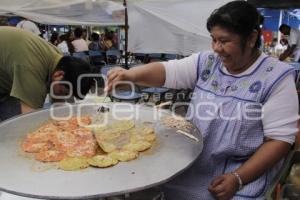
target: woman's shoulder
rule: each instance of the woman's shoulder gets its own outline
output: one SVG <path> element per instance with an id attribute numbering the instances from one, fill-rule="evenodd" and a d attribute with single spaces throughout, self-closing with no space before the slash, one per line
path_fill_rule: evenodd
<path id="1" fill-rule="evenodd" d="M 197 62 L 199 67 L 204 68 L 206 68 L 203 66 L 211 66 L 216 64 L 214 63 L 216 63 L 220 60 L 219 55 L 212 51 L 203 51 L 201 52 L 200 52 L 196 54 L 197 58 Z"/>
<path id="2" fill-rule="evenodd" d="M 199 59 L 203 59 L 204 60 L 209 59 L 213 60 L 211 59 L 215 60 L 219 59 L 219 58 L 218 54 L 212 51 L 202 51 L 195 54 L 198 55 Z"/>
<path id="3" fill-rule="evenodd" d="M 290 63 L 282 61 L 279 61 L 278 58 L 272 57 L 267 57 L 265 60 L 264 65 L 267 67 L 272 67 L 282 71 L 282 70 L 285 71 L 292 70 L 294 69 L 292 65 Z"/>

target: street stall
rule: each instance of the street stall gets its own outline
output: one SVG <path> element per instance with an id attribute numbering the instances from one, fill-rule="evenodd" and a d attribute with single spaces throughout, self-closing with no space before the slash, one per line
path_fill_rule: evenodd
<path id="1" fill-rule="evenodd" d="M 136 105 L 131 105 L 129 110 L 123 110 L 113 104 L 105 105 L 105 109 L 96 105 L 79 104 L 71 106 L 46 109 L 13 118 L 0 124 L 1 134 L 0 156 L 5 162 L 0 167 L 0 190 L 17 195 L 36 198 L 65 199 L 75 199 L 98 198 L 133 192 L 159 185 L 166 182 L 186 170 L 199 156 L 203 148 L 201 132 L 192 124 L 188 129 L 180 126 L 184 119 L 175 117 L 168 112 Z M 29 155 L 19 150 L 25 138 L 35 138 L 29 133 L 39 134 L 39 127 L 48 122 L 52 125 L 61 124 L 67 113 L 73 116 L 91 115 L 92 122 L 99 121 L 108 109 L 110 112 L 123 111 L 121 116 L 125 118 L 132 117 L 135 123 L 150 126 L 157 135 L 156 144 L 147 151 L 143 152 L 141 158 L 128 162 L 124 162 L 120 159 L 121 163 L 115 166 L 101 169 L 91 167 L 86 169 L 75 171 L 63 171 L 59 169 L 74 169 L 67 163 L 60 163 L 60 158 L 50 165 L 38 163 L 39 157 L 35 160 Z M 205 28 L 207 16 L 217 7 L 228 1 L 206 1 L 192 0 L 188 2 L 177 0 L 168 1 L 129 1 L 127 5 L 128 11 L 128 21 L 124 21 L 109 15 L 109 20 L 100 21 L 102 25 L 112 24 L 125 25 L 126 30 L 129 26 L 128 50 L 133 52 L 152 53 L 156 52 L 165 53 L 177 53 L 183 55 L 188 55 L 203 50 L 209 50 L 211 41 L 209 33 Z M 0 11 L 1 13 L 12 12 L 38 22 L 44 23 L 84 25 L 98 24 L 98 9 L 105 7 L 104 11 L 113 10 L 111 14 L 124 8 L 114 2 L 100 1 L 57 1 L 57 5 L 52 1 L 30 1 L 25 7 L 9 6 L 9 1 L 3 1 L 7 3 Z M 106 143 L 100 143 L 93 153 L 102 158 L 113 151 L 116 147 Z M 51 142 L 43 140 L 37 145 L 42 145 L 42 150 L 58 146 L 54 139 L 58 136 L 49 135 Z M 261 81 L 252 84 L 249 91 L 253 93 L 261 89 Z M 82 163 L 82 158 L 79 158 L 80 169 L 101 164 Z M 202 81 L 207 81 L 210 70 L 200 73 Z M 93 127 L 83 126 L 90 136 L 96 132 Z M 114 133 L 118 137 L 124 133 L 124 127 Z M 212 66 L 215 56 L 209 56 L 208 65 Z M 225 91 L 231 88 L 230 92 L 236 91 L 238 87 L 227 86 Z M 167 124 L 161 117 L 171 117 Z M 63 135 L 70 135 L 66 130 L 62 129 Z M 239 186 L 243 185 L 237 174 Z M 109 9 L 110 5 L 116 5 L 115 9 Z M 142 136 L 135 135 L 135 141 Z M 48 3 L 47 8 L 40 3 Z M 58 121 L 51 122 L 54 116 Z M 199 13 L 199 7 L 205 8 Z M 47 152 L 51 158 L 53 152 Z M 127 11 L 124 18 L 127 19 Z M 72 153 L 77 152 L 73 148 Z M 132 131 L 131 128 L 125 131 Z M 213 86 L 217 86 L 214 81 Z"/>
<path id="2" fill-rule="evenodd" d="M 139 107 L 139 116 L 135 116 L 136 120 L 152 124 L 157 134 L 157 144 L 148 151 L 144 152 L 144 156 L 130 162 L 123 162 L 113 167 L 103 169 L 93 168 L 77 171 L 65 171 L 59 170 L 52 164 L 41 164 L 24 154 L 21 149 L 21 144 L 28 133 L 38 129 L 39 126 L 51 119 L 51 109 L 43 110 L 29 114 L 23 115 L 1 123 L 1 159 L 6 161 L 1 165 L 2 169 L 0 175 L 0 198 L 8 199 L 23 198 L 62 199 L 77 199 L 98 198 L 138 191 L 159 185 L 169 180 L 186 169 L 192 164 L 202 151 L 202 140 L 201 135 L 197 129 L 186 130 L 181 133 L 175 128 L 170 128 L 166 127 L 157 119 L 150 118 L 158 111 L 152 109 Z M 5 15 L 9 13 L 25 17 L 33 21 L 43 24 L 66 25 L 95 25 L 99 26 L 118 25 L 124 25 L 124 16 L 122 12 L 124 9 L 122 2 L 117 3 L 109 1 L 87 1 L 83 0 L 71 1 L 58 1 L 14 0 L 10 1 L 2 0 L 1 3 L 0 14 Z M 98 111 L 91 106 L 83 108 L 83 113 L 94 114 Z M 59 116 L 64 114 L 68 108 L 61 107 L 54 110 L 59 113 Z M 72 107 L 75 114 L 79 105 Z M 162 113 L 163 116 L 171 116 L 171 113 Z M 130 110 L 124 115 L 131 115 Z M 186 136 L 183 133 L 190 135 Z"/>

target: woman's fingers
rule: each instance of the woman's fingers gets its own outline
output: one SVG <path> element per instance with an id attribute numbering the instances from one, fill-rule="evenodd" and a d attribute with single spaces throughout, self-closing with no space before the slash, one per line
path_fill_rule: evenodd
<path id="1" fill-rule="evenodd" d="M 125 70 L 123 68 L 119 67 L 116 67 L 112 68 L 112 69 L 108 71 L 107 76 L 110 76 L 110 74 L 117 71 L 120 71 Z"/>
<path id="2" fill-rule="evenodd" d="M 224 192 L 224 187 L 221 183 L 220 185 L 217 185 L 214 189 L 215 194 L 219 194 L 223 192 Z"/>
<path id="3" fill-rule="evenodd" d="M 113 72 L 107 77 L 108 79 L 108 83 L 111 82 L 112 82 L 116 79 L 118 78 L 119 74 L 120 73 L 113 71 L 115 72 Z"/>
<path id="4" fill-rule="evenodd" d="M 236 191 L 236 180 L 232 178 L 235 178 L 230 174 L 224 174 L 224 175 L 214 178 L 210 185 L 208 189 L 216 199 L 221 200 L 227 200 L 231 199 L 234 195 Z"/>
<path id="5" fill-rule="evenodd" d="M 115 74 L 114 74 L 110 77 L 109 78 L 107 84 L 107 91 L 110 92 L 112 91 L 110 90 L 112 90 L 114 85 L 118 82 L 120 78 L 116 72 Z"/>
<path id="6" fill-rule="evenodd" d="M 217 198 L 215 199 L 222 200 L 228 199 L 226 198 L 227 194 L 226 192 L 223 184 L 219 184 L 221 185 L 218 185 L 214 188 L 212 194 Z"/>
<path id="7" fill-rule="evenodd" d="M 107 91 L 110 92 L 113 88 L 113 86 L 117 84 L 120 81 L 126 80 L 126 78 L 125 74 L 126 70 L 121 68 L 116 68 L 114 69 L 113 69 L 108 72 L 107 81 L 108 82 L 107 87 Z"/>
<path id="8" fill-rule="evenodd" d="M 222 183 L 224 180 L 225 179 L 221 176 L 214 178 L 210 185 L 208 189 L 216 198 L 217 196 L 219 200 L 219 197 L 223 197 L 221 196 L 220 195 L 224 193 L 224 189 Z"/>
<path id="9" fill-rule="evenodd" d="M 211 183 L 211 185 L 213 188 L 222 183 L 224 179 L 222 176 L 218 176 L 220 177 L 216 177 Z"/>
<path id="10" fill-rule="evenodd" d="M 226 192 L 220 192 L 214 195 L 216 196 L 216 197 L 221 200 L 226 199 Z"/>

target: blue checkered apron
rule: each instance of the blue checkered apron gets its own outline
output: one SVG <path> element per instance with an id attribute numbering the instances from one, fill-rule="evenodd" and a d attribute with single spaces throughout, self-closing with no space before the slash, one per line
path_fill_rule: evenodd
<path id="1" fill-rule="evenodd" d="M 208 190 L 208 187 L 214 177 L 230 172 L 236 169 L 246 161 L 263 143 L 264 139 L 263 126 L 261 118 L 262 105 L 266 102 L 274 87 L 285 77 L 289 74 L 294 72 L 292 68 L 285 64 L 279 62 L 273 58 L 267 57 L 263 59 L 252 73 L 239 77 L 226 74 L 221 70 L 222 65 L 218 56 L 210 52 L 207 52 L 199 54 L 197 73 L 198 78 L 194 93 L 187 117 L 191 119 L 201 132 L 204 139 L 204 147 L 200 156 L 192 167 L 176 178 L 163 186 L 164 193 L 167 200 L 191 200 L 214 199 Z M 241 190 L 237 192 L 233 199 L 264 199 L 264 193 L 281 166 L 282 161 L 259 178 L 248 184 Z"/>

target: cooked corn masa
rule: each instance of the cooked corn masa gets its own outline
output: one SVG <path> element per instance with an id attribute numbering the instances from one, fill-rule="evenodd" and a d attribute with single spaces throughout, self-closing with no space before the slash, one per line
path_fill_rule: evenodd
<path id="1" fill-rule="evenodd" d="M 127 150 L 117 150 L 119 151 L 115 151 L 109 154 L 109 156 L 120 161 L 125 162 L 136 159 L 138 157 L 138 153 L 133 151 Z"/>
<path id="2" fill-rule="evenodd" d="M 97 143 L 99 144 L 99 145 L 104 152 L 109 153 L 114 151 L 118 148 L 112 143 L 103 141 L 101 141 Z"/>
<path id="3" fill-rule="evenodd" d="M 96 167 L 98 167 L 103 168 L 112 166 L 117 164 L 118 162 L 118 160 L 108 155 L 97 155 L 93 157 L 88 159 L 87 161 L 89 165 Z"/>
<path id="4" fill-rule="evenodd" d="M 68 157 L 62 160 L 58 163 L 58 167 L 63 170 L 69 171 L 73 171 L 83 169 L 88 167 L 89 165 L 87 161 L 87 158 L 83 157 Z"/>
<path id="5" fill-rule="evenodd" d="M 125 145 L 123 148 L 123 149 L 133 151 L 141 152 L 146 150 L 150 148 L 153 145 L 149 142 L 145 141 L 141 140 L 142 141 L 130 142 L 130 143 Z"/>

